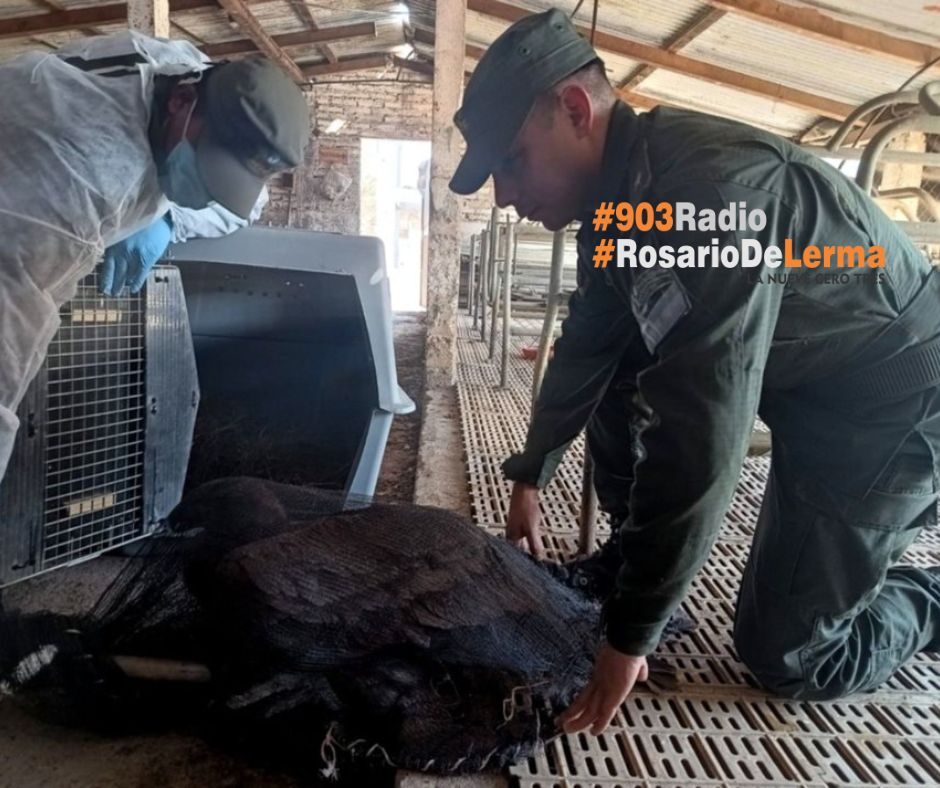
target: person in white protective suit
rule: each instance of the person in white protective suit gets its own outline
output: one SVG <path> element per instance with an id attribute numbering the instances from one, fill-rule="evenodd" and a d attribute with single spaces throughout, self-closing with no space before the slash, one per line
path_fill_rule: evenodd
<path id="1" fill-rule="evenodd" d="M 214 66 L 188 42 L 156 40 L 127 31 L 92 45 L 84 42 L 55 53 L 27 53 L 0 65 L 0 86 L 9 108 L 0 115 L 0 322 L 0 480 L 4 475 L 19 424 L 15 411 L 44 358 L 49 342 L 59 325 L 58 308 L 75 294 L 77 283 L 95 267 L 105 251 L 162 220 L 171 210 L 170 201 L 184 208 L 201 209 L 214 202 L 237 217 L 248 218 L 268 178 L 300 163 L 311 130 L 308 109 L 301 90 L 275 65 L 259 57 Z"/>

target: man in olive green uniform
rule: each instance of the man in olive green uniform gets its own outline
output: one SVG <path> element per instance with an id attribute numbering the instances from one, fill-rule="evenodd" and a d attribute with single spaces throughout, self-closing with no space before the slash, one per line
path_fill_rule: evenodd
<path id="1" fill-rule="evenodd" d="M 450 185 L 457 193 L 471 194 L 493 175 L 496 201 L 555 230 L 579 218 L 579 285 L 543 385 L 524 450 L 503 466 L 515 483 L 507 532 L 512 540 L 538 542 L 538 488 L 548 483 L 563 447 L 587 424 L 615 378 L 645 415 L 635 465 L 614 470 L 629 487 L 629 516 L 620 530 L 622 561 L 615 592 L 606 600 L 606 636 L 590 683 L 561 718 L 567 730 L 603 730 L 636 681 L 646 678 L 645 660 L 709 552 L 732 496 L 758 411 L 773 431 L 772 469 L 738 601 L 734 635 L 738 653 L 766 688 L 787 696 L 820 700 L 875 688 L 918 651 L 940 649 L 940 572 L 893 565 L 923 526 L 934 523 L 937 493 L 935 462 L 940 443 L 940 283 L 922 256 L 872 201 L 836 170 L 774 134 L 695 112 L 659 109 L 639 117 L 615 97 L 592 48 L 578 35 L 563 13 L 554 10 L 519 20 L 492 45 L 475 70 L 456 120 L 468 149 Z M 797 253 L 809 245 L 883 246 L 884 268 L 850 270 L 848 283 L 782 275 L 799 271 L 764 267 L 594 267 L 592 258 L 598 239 L 626 237 L 641 247 L 740 247 L 746 238 L 781 247 L 789 237 Z M 600 202 L 688 203 L 717 212 L 736 202 L 765 212 L 764 229 L 595 232 L 592 220 Z"/>

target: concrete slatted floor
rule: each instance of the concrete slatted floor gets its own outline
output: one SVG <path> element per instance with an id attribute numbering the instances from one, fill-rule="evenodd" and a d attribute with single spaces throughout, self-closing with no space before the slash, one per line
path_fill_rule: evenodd
<path id="1" fill-rule="evenodd" d="M 557 738 L 540 754 L 511 771 L 522 788 L 578 788 L 720 786 L 940 786 L 940 655 L 922 655 L 900 670 L 890 682 L 876 692 L 836 702 L 810 704 L 775 698 L 760 690 L 736 656 L 730 636 L 734 605 L 769 467 L 767 457 L 748 458 L 722 532 L 705 568 L 697 577 L 684 606 L 699 621 L 697 630 L 665 648 L 664 654 L 677 669 L 680 679 L 677 690 L 639 689 L 622 706 L 611 729 L 598 739 L 580 734 Z M 458 389 L 473 516 L 483 528 L 502 534 L 510 489 L 499 468 L 504 458 L 523 445 L 528 422 L 533 362 L 521 358 L 522 345 L 536 345 L 540 321 L 514 321 L 508 388 L 499 389 L 499 337 L 494 361 L 467 317 L 460 318 Z M 571 447 L 557 475 L 543 495 L 543 526 L 551 557 L 560 558 L 575 554 L 584 439 L 579 438 Z M 907 562 L 926 566 L 940 564 L 940 532 L 932 528 L 904 555 Z M 605 539 L 609 530 L 602 521 L 599 538 Z"/>

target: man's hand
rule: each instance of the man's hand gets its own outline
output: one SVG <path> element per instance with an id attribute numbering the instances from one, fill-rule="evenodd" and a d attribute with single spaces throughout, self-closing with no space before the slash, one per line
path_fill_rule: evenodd
<path id="1" fill-rule="evenodd" d="M 567 710 L 559 716 L 558 720 L 566 734 L 590 728 L 591 735 L 602 734 L 613 718 L 620 704 L 625 700 L 637 681 L 646 681 L 648 677 L 647 657 L 624 655 L 605 643 L 599 651 L 591 680 Z"/>
<path id="2" fill-rule="evenodd" d="M 529 550 L 536 558 L 541 559 L 545 556 L 540 534 L 540 526 L 541 516 L 539 506 L 539 491 L 536 486 L 520 482 L 515 482 L 512 491 L 506 529 L 506 537 L 509 542 L 518 546 L 524 541 L 528 544 Z"/>
<path id="3" fill-rule="evenodd" d="M 150 271 L 166 250 L 172 237 L 172 229 L 168 219 L 165 215 L 149 226 L 106 249 L 100 280 L 100 291 L 107 295 L 118 296 L 127 285 L 132 293 L 136 293 L 142 288 Z"/>

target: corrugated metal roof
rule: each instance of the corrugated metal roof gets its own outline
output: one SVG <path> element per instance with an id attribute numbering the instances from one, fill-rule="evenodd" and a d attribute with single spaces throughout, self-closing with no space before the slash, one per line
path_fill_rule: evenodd
<path id="1" fill-rule="evenodd" d="M 917 64 L 904 62 L 895 58 L 880 58 L 834 43 L 828 44 L 821 40 L 731 14 L 728 14 L 682 49 L 682 54 L 848 103 L 859 104 L 876 95 L 897 90 L 917 69 Z M 929 81 L 929 75 L 924 75 L 917 84 Z"/>
<path id="2" fill-rule="evenodd" d="M 665 44 L 675 31 L 692 21 L 703 9 L 702 3 L 691 0 L 673 0 L 666 2 L 659 0 L 600 0 L 598 7 L 598 29 L 628 37 L 649 44 L 660 46 Z M 585 0 L 574 20 L 589 28 L 592 20 L 593 3 L 589 0 Z M 559 4 L 548 2 L 539 4 L 542 10 Z M 576 3 L 571 3 L 572 10 Z"/>
<path id="3" fill-rule="evenodd" d="M 898 87 L 912 75 L 919 64 L 826 42 L 779 25 L 729 12 L 680 51 L 682 56 L 727 69 L 726 73 L 749 75 L 851 106 Z M 720 113 L 792 135 L 811 125 L 816 117 L 809 111 L 735 88 L 658 69 L 633 90 L 641 96 Z M 403 21 L 433 33 L 435 0 L 354 0 L 306 0 L 320 28 L 365 21 L 377 22 L 378 36 L 329 43 L 330 49 L 340 58 L 376 52 L 404 53 Z M 598 29 L 646 46 L 664 47 L 712 7 L 702 0 L 598 0 Z M 789 6 L 815 9 L 873 30 L 940 47 L 940 14 L 931 0 L 779 0 Z M 220 8 L 208 7 L 173 14 L 174 35 L 191 37 L 197 44 L 210 44 L 247 38 Z M 286 0 L 246 0 L 248 7 L 270 35 L 303 31 L 308 26 Z M 473 11 L 467 13 L 467 42 L 486 47 L 510 24 L 506 20 Z M 83 32 L 72 32 L 0 41 L 0 59 L 28 49 L 53 45 Z M 42 0 L 9 0 L 0 3 L 0 19 L 46 12 L 50 9 Z M 599 50 L 616 85 L 642 64 L 631 58 Z M 287 48 L 288 54 L 300 63 L 324 63 L 322 46 L 305 45 Z M 584 0 L 575 17 L 580 24 L 590 27 L 594 0 Z M 105 5 L 112 0 L 57 0 L 62 8 Z M 516 5 L 534 12 L 551 6 L 550 0 L 516 0 Z M 940 77 L 940 66 L 912 84 Z M 98 32 L 121 28 L 119 24 L 95 27 Z M 420 51 L 426 56 L 433 56 L 433 48 L 423 44 Z M 563 7 L 574 10 L 577 0 L 567 0 Z M 468 57 L 467 69 L 475 67 L 476 61 Z"/>
<path id="4" fill-rule="evenodd" d="M 767 98 L 749 95 L 742 99 L 742 92 L 702 80 L 657 69 L 643 84 L 643 94 L 660 100 L 668 104 L 685 107 L 746 122 L 753 123 L 755 117 L 760 118 L 760 126 L 785 136 L 795 135 L 811 126 L 816 118 L 813 114 L 796 109 L 784 103 Z"/>
<path id="5" fill-rule="evenodd" d="M 467 11 L 466 38 L 468 43 L 484 47 L 489 45 L 509 26 L 508 22 L 491 17 L 472 11 Z M 636 61 L 610 52 L 604 52 L 603 57 L 609 77 L 614 81 L 621 80 L 639 65 Z M 470 71 L 475 65 L 475 61 L 470 61 Z"/>
<path id="6" fill-rule="evenodd" d="M 940 4 L 926 0 L 805 0 L 795 3 L 790 0 L 783 0 L 791 4 L 801 6 L 809 6 L 829 15 L 837 16 L 842 20 L 868 27 L 903 38 L 919 41 L 936 47 L 940 35 Z"/>

